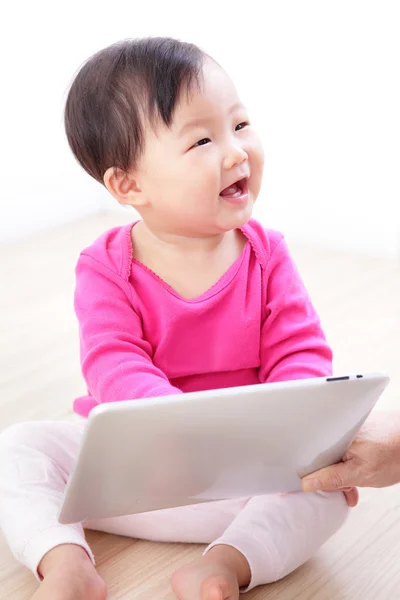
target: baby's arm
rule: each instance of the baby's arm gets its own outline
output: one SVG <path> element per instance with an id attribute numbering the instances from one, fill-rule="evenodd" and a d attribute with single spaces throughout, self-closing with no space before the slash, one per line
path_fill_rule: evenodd
<path id="1" fill-rule="evenodd" d="M 90 393 L 100 403 L 176 394 L 182 392 L 171 385 L 166 375 L 152 363 L 152 346 L 144 339 L 141 321 L 132 304 L 129 285 L 123 278 L 109 268 L 88 255 L 82 254 L 76 268 L 75 312 L 79 321 L 81 360 L 82 371 Z"/>
<path id="2" fill-rule="evenodd" d="M 285 240 L 281 239 L 273 251 L 267 268 L 266 315 L 261 332 L 261 343 L 260 352 L 261 364 L 259 374 L 260 382 L 273 382 L 325 376 L 332 373 L 332 353 L 321 327 L 320 321 L 288 250 Z"/>

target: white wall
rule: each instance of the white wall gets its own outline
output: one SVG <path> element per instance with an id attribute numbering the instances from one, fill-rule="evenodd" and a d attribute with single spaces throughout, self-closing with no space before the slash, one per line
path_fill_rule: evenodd
<path id="1" fill-rule="evenodd" d="M 0 111 L 1 153 L 0 241 L 9 240 L 113 205 L 114 200 L 76 164 L 68 148 L 62 128 L 62 109 L 69 83 L 81 63 L 95 51 L 121 38 L 149 35 L 171 35 L 200 44 L 231 73 L 258 126 L 266 151 L 265 181 L 255 215 L 269 226 L 281 229 L 291 238 L 379 255 L 396 256 L 400 248 L 399 185 L 400 134 L 399 105 L 400 10 L 398 1 L 340 0 L 302 0 L 263 2 L 204 1 L 196 3 L 175 0 L 143 3 L 121 1 L 109 2 L 74 0 L 60 8 L 59 2 L 24 2 L 7 6 L 2 18 L 4 29 L 0 43 L 1 79 Z"/>

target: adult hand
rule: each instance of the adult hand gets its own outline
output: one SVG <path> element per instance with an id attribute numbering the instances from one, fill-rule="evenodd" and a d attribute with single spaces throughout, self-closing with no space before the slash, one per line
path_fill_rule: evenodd
<path id="1" fill-rule="evenodd" d="M 358 499 L 358 493 L 355 487 L 373 487 L 378 488 L 385 487 L 400 483 L 400 411 L 374 412 L 364 425 L 340 463 L 320 470 L 303 478 L 302 483 L 302 489 L 309 492 L 318 490 L 331 491 L 340 490 L 345 493 L 347 502 L 351 506 L 356 506 Z"/>

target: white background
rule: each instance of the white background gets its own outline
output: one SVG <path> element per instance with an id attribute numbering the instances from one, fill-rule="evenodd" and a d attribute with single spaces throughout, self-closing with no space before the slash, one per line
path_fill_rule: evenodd
<path id="1" fill-rule="evenodd" d="M 118 39 L 150 35 L 169 35 L 197 43 L 226 68 L 233 78 L 256 123 L 266 151 L 265 181 L 255 214 L 266 226 L 281 229 L 289 238 L 372 255 L 400 256 L 400 177 L 400 85 L 400 2 L 394 1 L 342 0 L 249 1 L 243 2 L 219 1 L 107 2 L 83 0 L 79 2 L 21 2 L 2 7 L 0 41 L 1 91 L 0 97 L 1 173 L 0 204 L 0 242 L 11 240 L 84 215 L 115 206 L 115 200 L 75 163 L 64 136 L 62 111 L 68 87 L 79 66 L 93 53 Z"/>

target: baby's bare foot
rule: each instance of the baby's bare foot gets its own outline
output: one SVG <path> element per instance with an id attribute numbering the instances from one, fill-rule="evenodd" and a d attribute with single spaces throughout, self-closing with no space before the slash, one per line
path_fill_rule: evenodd
<path id="1" fill-rule="evenodd" d="M 52 550 L 45 558 L 46 559 L 45 568 L 40 570 L 44 578 L 39 588 L 32 598 L 32 600 L 106 600 L 107 594 L 107 589 L 105 583 L 97 572 L 94 566 L 85 551 L 78 546 L 68 545 L 63 545 Z"/>
<path id="2" fill-rule="evenodd" d="M 238 550 L 229 546 L 220 545 L 214 547 L 204 556 L 176 571 L 172 577 L 171 584 L 178 600 L 239 600 L 239 587 L 249 585 L 251 575 L 249 566 L 246 559 Z"/>

